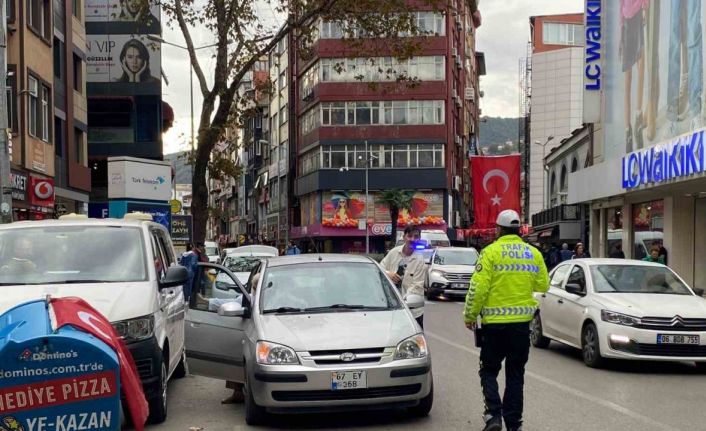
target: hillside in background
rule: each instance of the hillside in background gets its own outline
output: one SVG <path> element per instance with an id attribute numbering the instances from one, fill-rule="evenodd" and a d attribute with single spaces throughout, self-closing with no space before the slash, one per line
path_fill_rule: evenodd
<path id="1" fill-rule="evenodd" d="M 176 173 L 176 184 L 192 184 L 191 171 L 191 166 L 187 164 L 186 160 L 186 156 L 187 152 L 178 152 L 164 155 L 164 161 L 170 162 L 175 169 Z"/>
<path id="2" fill-rule="evenodd" d="M 491 155 L 497 155 L 508 154 L 518 151 L 517 141 L 518 139 L 518 118 L 484 117 L 480 124 L 480 147 L 484 150 L 484 154 Z M 512 141 L 512 145 L 506 145 L 507 141 Z"/>

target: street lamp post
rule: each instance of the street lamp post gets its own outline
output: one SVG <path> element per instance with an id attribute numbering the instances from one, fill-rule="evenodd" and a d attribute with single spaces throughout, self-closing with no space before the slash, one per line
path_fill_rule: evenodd
<path id="1" fill-rule="evenodd" d="M 545 163 L 546 151 L 546 147 L 549 142 L 555 138 L 551 134 L 543 144 L 537 140 L 534 141 L 534 144 L 542 147 L 542 166 L 543 188 L 543 210 L 546 209 L 546 199 L 548 192 L 548 188 L 546 182 L 546 167 Z"/>

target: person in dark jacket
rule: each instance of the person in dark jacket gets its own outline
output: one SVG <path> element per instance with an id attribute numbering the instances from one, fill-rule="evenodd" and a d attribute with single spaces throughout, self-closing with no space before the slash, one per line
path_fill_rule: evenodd
<path id="1" fill-rule="evenodd" d="M 301 254 L 301 250 L 298 248 L 293 240 L 289 240 L 289 245 L 287 248 L 285 252 L 286 255 L 297 255 Z"/>
<path id="2" fill-rule="evenodd" d="M 560 258 L 561 262 L 572 259 L 573 255 L 572 251 L 568 249 L 570 248 L 569 247 L 567 243 L 563 243 L 562 245 L 562 249 L 560 252 Z"/>
<path id="3" fill-rule="evenodd" d="M 573 253 L 572 259 L 590 258 L 590 254 L 586 251 L 585 250 L 584 246 L 582 243 L 578 243 L 575 248 L 574 255 Z"/>
<path id="4" fill-rule="evenodd" d="M 609 256 L 611 258 L 625 259 L 625 255 L 622 249 L 622 243 L 621 245 L 620 243 L 615 246 L 615 250 L 612 251 Z"/>

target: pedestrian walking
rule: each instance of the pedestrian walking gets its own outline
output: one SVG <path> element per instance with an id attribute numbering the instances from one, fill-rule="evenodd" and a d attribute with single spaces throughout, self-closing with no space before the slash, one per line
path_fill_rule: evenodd
<path id="1" fill-rule="evenodd" d="M 285 252 L 286 255 L 297 255 L 301 254 L 301 250 L 298 248 L 293 240 L 290 240 L 287 248 Z"/>
<path id="2" fill-rule="evenodd" d="M 574 252 L 571 259 L 590 258 L 590 254 L 586 251 L 583 244 L 579 242 L 576 246 Z"/>
<path id="3" fill-rule="evenodd" d="M 480 341 L 480 377 L 485 405 L 485 431 L 502 431 L 503 418 L 508 431 L 522 430 L 524 374 L 530 347 L 530 323 L 539 305 L 532 292 L 547 292 L 549 285 L 547 270 L 540 252 L 534 247 L 525 243 L 519 235 L 520 217 L 516 211 L 506 209 L 498 215 L 496 223 L 498 239 L 484 249 L 478 261 L 466 299 L 464 319 L 467 328 L 475 332 L 476 339 Z M 503 400 L 500 396 L 497 380 L 504 359 L 505 363 L 506 386 Z M 481 325 L 476 322 L 480 315 Z"/>
<path id="4" fill-rule="evenodd" d="M 573 255 L 572 251 L 568 249 L 570 248 L 569 247 L 567 243 L 563 243 L 562 245 L 562 249 L 560 253 L 561 262 L 572 259 Z"/>
<path id="5" fill-rule="evenodd" d="M 389 251 L 380 263 L 389 278 L 395 283 L 402 293 L 405 298 L 409 295 L 413 294 L 424 296 L 424 283 L 426 278 L 427 268 L 423 255 L 415 250 L 415 246 L 419 241 L 421 237 L 421 231 L 419 227 L 410 225 L 405 228 L 404 233 L 404 244 L 393 248 Z M 411 311 L 413 315 L 423 329 L 423 318 L 424 308 L 422 307 Z"/>

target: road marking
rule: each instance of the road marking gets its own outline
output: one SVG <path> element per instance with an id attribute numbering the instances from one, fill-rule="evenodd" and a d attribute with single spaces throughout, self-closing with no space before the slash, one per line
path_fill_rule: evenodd
<path id="1" fill-rule="evenodd" d="M 679 431 L 680 429 L 657 421 L 613 402 L 602 399 L 538 374 L 530 371 L 526 371 L 525 375 L 555 388 L 614 411 L 662 430 L 669 431 Z M 469 353 L 476 356 L 480 356 L 480 351 L 471 348 L 455 342 L 433 333 L 425 331 L 425 335 L 441 342 Z"/>

